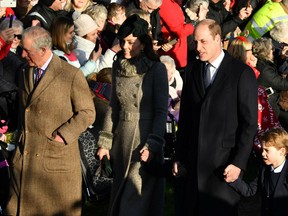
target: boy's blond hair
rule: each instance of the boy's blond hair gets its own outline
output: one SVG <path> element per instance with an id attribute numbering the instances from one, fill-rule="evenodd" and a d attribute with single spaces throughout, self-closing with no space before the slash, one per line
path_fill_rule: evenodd
<path id="1" fill-rule="evenodd" d="M 280 128 L 274 128 L 272 129 L 271 129 L 267 132 L 261 137 L 262 144 L 268 147 L 273 146 L 277 149 L 285 148 L 286 152 L 287 155 L 288 151 L 288 134 L 284 129 Z"/>

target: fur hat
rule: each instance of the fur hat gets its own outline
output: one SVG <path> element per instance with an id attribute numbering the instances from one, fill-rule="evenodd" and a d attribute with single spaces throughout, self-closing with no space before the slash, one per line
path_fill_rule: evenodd
<path id="1" fill-rule="evenodd" d="M 53 4 L 55 0 L 39 0 L 39 2 L 47 6 L 48 7 L 49 7 Z"/>
<path id="2" fill-rule="evenodd" d="M 129 16 L 123 23 L 120 27 L 118 31 L 117 36 L 120 39 L 122 39 L 126 37 L 131 34 L 133 34 L 134 37 L 138 37 L 143 35 L 148 34 L 148 24 L 145 20 L 140 18 L 138 15 L 134 14 L 134 15 Z"/>
<path id="3" fill-rule="evenodd" d="M 73 17 L 75 27 L 75 31 L 78 36 L 82 37 L 93 31 L 98 29 L 98 27 L 96 23 L 90 16 L 86 14 L 82 14 L 78 12 L 74 12 L 72 17 Z"/>

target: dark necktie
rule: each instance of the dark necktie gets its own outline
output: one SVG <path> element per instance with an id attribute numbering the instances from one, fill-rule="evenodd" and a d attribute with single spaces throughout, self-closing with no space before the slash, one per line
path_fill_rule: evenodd
<path id="1" fill-rule="evenodd" d="M 210 67 L 211 69 L 211 65 L 208 61 L 205 66 L 204 73 L 204 84 L 206 89 L 210 84 L 211 82 L 211 72 Z"/>
<path id="2" fill-rule="evenodd" d="M 36 68 L 35 80 L 35 84 L 39 82 L 42 76 L 44 71 L 40 68 Z"/>

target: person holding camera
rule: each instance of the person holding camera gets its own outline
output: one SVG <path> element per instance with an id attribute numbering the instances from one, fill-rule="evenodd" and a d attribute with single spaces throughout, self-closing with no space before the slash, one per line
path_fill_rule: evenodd
<path id="1" fill-rule="evenodd" d="M 73 50 L 81 66 L 85 65 L 89 59 L 93 60 L 96 64 L 94 72 L 98 73 L 102 69 L 108 67 L 112 67 L 114 55 L 120 50 L 120 46 L 117 40 L 115 40 L 115 45 L 111 49 L 107 49 L 104 55 L 102 55 L 102 48 L 99 44 L 97 48 L 97 40 L 99 43 L 99 39 L 97 34 L 98 30 L 98 27 L 96 23 L 92 18 L 92 17 L 87 14 L 81 14 L 77 12 L 73 12 L 73 16 L 75 31 L 75 46 Z M 86 73 L 83 71 L 85 77 L 92 73 Z"/>
<path id="2" fill-rule="evenodd" d="M 283 77 L 285 81 L 287 80 L 288 68 L 288 37 L 287 33 L 288 23 L 286 22 L 281 21 L 277 23 L 276 23 L 274 27 L 270 32 L 270 37 L 272 38 L 272 42 L 274 49 L 274 62 L 276 66 L 278 74 L 279 74 Z M 288 90 L 285 90 L 280 92 L 280 96 L 278 104 L 280 108 L 279 119 L 283 127 L 287 130 L 288 128 Z"/>
<path id="3" fill-rule="evenodd" d="M 271 38 L 258 38 L 253 43 L 253 54 L 257 57 L 258 61 L 256 67 L 260 72 L 258 79 L 258 83 L 266 88 L 271 88 L 273 90 L 270 95 L 268 99 L 272 107 L 279 119 L 282 125 L 286 129 L 288 129 L 288 119 L 283 122 L 281 121 L 280 114 L 282 108 L 278 105 L 280 95 L 280 91 L 288 90 L 288 79 L 284 79 L 279 72 L 275 63 L 273 53 L 274 49 Z M 285 127 L 284 122 L 287 122 Z"/>
<path id="4" fill-rule="evenodd" d="M 288 26 L 288 22 L 285 22 L 281 21 L 277 23 L 276 23 L 273 29 L 272 28 L 270 32 L 270 36 L 272 39 L 273 47 L 275 48 L 274 55 L 275 62 L 277 66 L 278 70 L 281 74 L 287 74 L 288 72 L 288 37 L 287 32 Z"/>

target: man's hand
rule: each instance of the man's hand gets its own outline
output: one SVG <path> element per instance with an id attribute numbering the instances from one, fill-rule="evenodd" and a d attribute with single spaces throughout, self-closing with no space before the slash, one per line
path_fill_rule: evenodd
<path id="1" fill-rule="evenodd" d="M 224 171 L 224 173 L 223 173 L 225 181 L 229 183 L 229 182 L 233 182 L 238 179 L 241 171 L 241 169 L 232 164 L 231 164 L 229 165 L 228 165 Z"/>
<path id="2" fill-rule="evenodd" d="M 161 47 L 164 52 L 167 52 L 173 48 L 173 45 L 169 44 L 170 43 L 166 43 L 161 46 Z"/>
<path id="3" fill-rule="evenodd" d="M 58 142 L 65 143 L 61 136 L 58 134 L 57 134 L 54 140 Z"/>
<path id="4" fill-rule="evenodd" d="M 13 43 L 12 42 L 14 39 L 14 32 L 13 28 L 9 28 L 4 30 L 3 29 L 0 33 L 0 36 L 6 43 L 7 44 Z"/>

